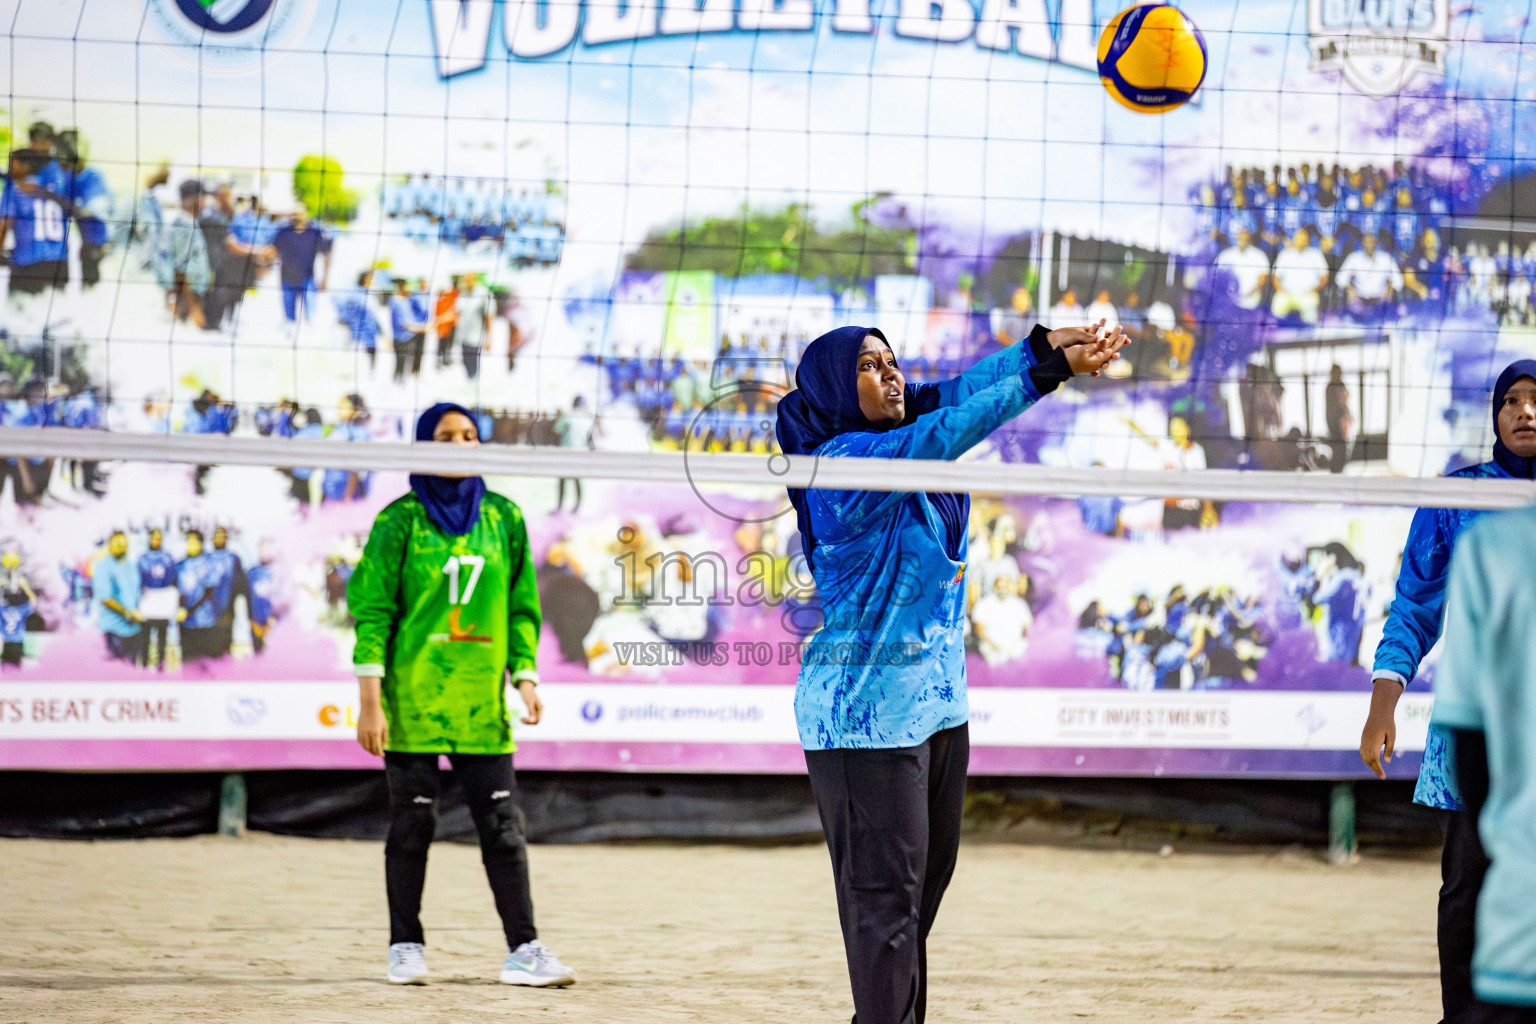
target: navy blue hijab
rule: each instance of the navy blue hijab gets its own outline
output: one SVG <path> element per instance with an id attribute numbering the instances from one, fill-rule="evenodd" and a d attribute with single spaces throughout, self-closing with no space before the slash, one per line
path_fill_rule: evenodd
<path id="1" fill-rule="evenodd" d="M 1522 378 L 1530 378 L 1536 382 L 1536 360 L 1523 359 L 1512 363 L 1498 376 L 1494 389 L 1492 414 L 1494 423 L 1495 440 L 1493 452 L 1495 462 L 1513 477 L 1525 479 L 1536 478 L 1536 459 L 1519 456 L 1506 447 L 1498 432 L 1498 419 L 1506 394 L 1516 381 Z"/>
<path id="2" fill-rule="evenodd" d="M 880 329 L 849 325 L 821 335 L 806 348 L 796 371 L 797 388 L 778 402 L 776 432 L 781 451 L 788 455 L 808 455 L 823 443 L 843 433 L 883 430 L 869 422 L 860 410 L 857 392 L 857 359 L 865 336 L 873 335 L 890 347 Z M 969 495 L 930 491 L 927 496 L 944 526 L 946 552 L 957 560 L 965 537 L 969 511 Z M 905 388 L 905 414 L 902 425 L 910 424 L 919 416 L 938 407 L 938 391 L 933 385 L 916 386 L 909 384 Z M 790 488 L 788 493 L 795 510 L 805 557 L 810 564 L 815 544 L 805 489 Z"/>
<path id="3" fill-rule="evenodd" d="M 416 474 L 410 474 L 409 481 L 412 489 L 424 507 L 429 518 L 440 530 L 451 536 L 467 535 L 479 521 L 482 499 L 487 490 L 483 478 L 477 476 L 460 479 Z M 456 403 L 438 403 L 423 412 L 418 420 L 415 431 L 415 441 L 431 443 L 436 428 L 445 415 L 456 412 L 464 416 L 473 424 L 478 424 L 475 415 Z"/>

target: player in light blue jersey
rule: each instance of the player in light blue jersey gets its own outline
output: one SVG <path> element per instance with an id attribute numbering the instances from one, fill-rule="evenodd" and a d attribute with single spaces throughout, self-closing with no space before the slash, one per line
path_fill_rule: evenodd
<path id="1" fill-rule="evenodd" d="M 370 371 L 376 368 L 377 344 L 380 328 L 374 301 L 369 289 L 372 282 L 372 271 L 363 271 L 358 275 L 356 288 L 344 293 L 335 299 L 338 322 L 346 326 L 355 345 L 366 353 Z"/>
<path id="2" fill-rule="evenodd" d="M 1477 907 L 1471 975 L 1472 1000 L 1456 1020 L 1481 1024 L 1536 1024 L 1536 829 L 1536 701 L 1532 700 L 1531 666 L 1536 663 L 1536 632 L 1528 627 L 1536 617 L 1536 507 L 1490 515 L 1467 529 L 1451 562 L 1445 633 L 1445 654 L 1437 681 L 1432 726 L 1450 732 L 1466 814 L 1473 817 L 1488 859 Z M 1536 403 L 1534 399 L 1521 430 L 1536 450 Z"/>
<path id="3" fill-rule="evenodd" d="M 324 471 L 321 483 L 322 501 L 357 501 L 368 497 L 372 474 L 367 471 L 329 468 Z M 338 420 L 328 436 L 333 440 L 356 441 L 370 441 L 372 437 L 369 425 L 370 413 L 362 396 L 358 394 L 351 394 L 342 398 L 338 411 Z"/>

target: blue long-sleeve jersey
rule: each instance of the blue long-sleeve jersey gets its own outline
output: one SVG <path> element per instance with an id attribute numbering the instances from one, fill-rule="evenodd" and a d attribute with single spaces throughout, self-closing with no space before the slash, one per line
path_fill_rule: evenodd
<path id="1" fill-rule="evenodd" d="M 963 635 L 966 543 L 962 530 L 957 559 L 946 551 L 946 528 L 925 493 L 814 489 L 806 491 L 815 542 L 811 563 L 826 625 L 805 648 L 794 703 L 800 737 L 805 749 L 890 748 L 917 745 L 939 731 L 968 721 Z M 907 400 L 932 409 L 909 425 L 883 432 L 859 431 L 836 435 L 815 449 L 817 457 L 955 459 L 1042 396 L 1027 371 L 1035 362 L 1029 343 L 1019 343 L 989 357 L 955 379 L 914 389 Z"/>
<path id="2" fill-rule="evenodd" d="M 1442 633 L 1445 596 L 1452 553 L 1459 534 L 1485 512 L 1479 509 L 1425 509 L 1416 511 L 1404 547 L 1396 590 L 1374 659 L 1373 677 L 1391 677 L 1406 686 L 1413 680 L 1423 660 Z M 1456 811 L 1463 807 L 1452 769 L 1453 759 L 1445 732 L 1431 727 L 1413 800 L 1419 804 Z M 1507 479 L 1511 476 L 1493 461 L 1453 472 L 1451 477 Z"/>

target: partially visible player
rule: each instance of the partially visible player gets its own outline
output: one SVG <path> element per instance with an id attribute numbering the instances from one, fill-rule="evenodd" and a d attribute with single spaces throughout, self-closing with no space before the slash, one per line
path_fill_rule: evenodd
<path id="1" fill-rule="evenodd" d="M 40 294 L 50 289 L 62 289 L 68 282 L 68 248 L 67 185 L 61 172 L 49 153 L 29 148 L 11 152 L 9 167 L 10 178 L 0 198 L 0 243 L 2 247 L 8 233 L 14 233 L 14 246 L 11 252 L 9 294 L 13 298 Z"/>
<path id="2" fill-rule="evenodd" d="M 1360 756 L 1379 778 L 1394 754 L 1396 734 L 1394 714 L 1400 696 L 1439 637 L 1446 607 L 1446 587 L 1452 553 L 1461 532 L 1484 512 L 1471 509 L 1421 509 L 1415 513 L 1404 548 L 1396 590 L 1374 660 L 1372 700 L 1362 734 Z M 1479 842 L 1475 820 L 1465 813 L 1456 783 L 1451 747 L 1442 731 L 1431 726 L 1413 802 L 1439 809 L 1445 839 L 1437 930 L 1444 1018 L 1449 1023 L 1459 1021 L 1472 999 L 1471 972 L 1475 915 L 1487 860 Z M 1536 360 L 1520 360 L 1505 368 L 1495 383 L 1492 407 L 1496 441 L 1493 460 L 1452 473 L 1457 478 L 1530 479 L 1536 476 Z"/>
<path id="3" fill-rule="evenodd" d="M 14 550 L 7 550 L 0 557 L 0 601 L 0 664 L 16 668 L 22 665 L 25 648 L 25 638 L 27 623 L 36 608 L 37 597 L 21 567 L 21 556 Z"/>
<path id="4" fill-rule="evenodd" d="M 1451 732 L 1456 771 L 1467 816 L 1475 823 L 1490 861 L 1478 903 L 1471 983 L 1475 997 L 1455 1020 L 1464 1024 L 1536 1024 L 1536 828 L 1536 702 L 1533 698 L 1532 668 L 1536 660 L 1536 542 L 1536 506 L 1486 517 L 1464 532 L 1451 563 L 1447 603 L 1444 655 L 1436 681 L 1432 727 Z"/>
<path id="5" fill-rule="evenodd" d="M 311 219 L 311 213 L 306 205 L 299 203 L 290 216 L 289 223 L 279 228 L 271 242 L 279 263 L 284 316 L 291 324 L 303 319 L 312 319 L 317 283 L 320 291 L 327 290 L 331 259 L 332 237 L 320 224 Z M 317 278 L 316 271 L 317 261 L 321 267 Z"/>
<path id="6" fill-rule="evenodd" d="M 383 757 L 392 819 L 384 853 L 390 921 L 389 982 L 420 985 L 427 977 L 420 909 L 429 849 L 436 827 L 440 756 L 447 755 L 478 830 L 483 862 L 508 945 L 499 980 L 507 984 L 543 987 L 573 985 L 576 976 L 539 941 L 534 923 L 522 813 L 515 800 L 514 746 L 506 691 L 509 677 L 528 709 L 521 722 L 536 725 L 542 712 L 535 661 L 541 617 L 531 546 L 521 509 L 505 497 L 487 491 L 482 477 L 411 475 L 411 492 L 387 506 L 375 520 L 364 553 L 347 586 L 348 606 L 356 621 L 355 670 L 361 688 L 357 740 L 371 754 Z M 416 441 L 478 446 L 479 432 L 470 410 L 444 402 L 427 409 L 416 424 Z"/>
<path id="7" fill-rule="evenodd" d="M 145 664 L 154 659 L 156 669 L 164 671 L 169 634 L 169 624 L 173 618 L 184 618 L 185 612 L 181 610 L 176 559 L 163 548 L 163 531 L 156 528 L 150 530 L 148 536 L 148 549 L 139 558 L 137 565 L 140 576 L 140 609 L 145 628 Z"/>
<path id="8" fill-rule="evenodd" d="M 100 266 L 105 250 L 111 241 L 114 210 L 113 195 L 100 171 L 89 164 L 78 131 L 71 129 L 59 133 L 55 146 L 58 160 L 68 180 L 68 198 L 72 201 L 75 221 L 81 240 L 79 256 L 82 286 L 88 290 L 100 282 Z"/>

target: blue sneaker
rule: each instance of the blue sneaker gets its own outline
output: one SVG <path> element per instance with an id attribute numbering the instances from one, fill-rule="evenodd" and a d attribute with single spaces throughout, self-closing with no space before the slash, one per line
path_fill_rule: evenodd
<path id="1" fill-rule="evenodd" d="M 544 987 L 565 987 L 573 984 L 577 981 L 574 971 L 563 965 L 538 939 L 521 945 L 507 954 L 499 979 L 504 984 Z"/>

